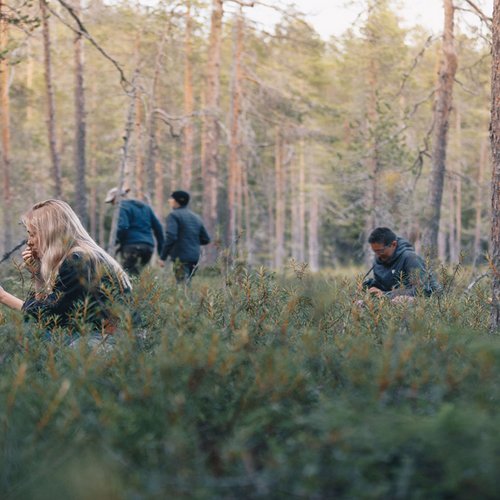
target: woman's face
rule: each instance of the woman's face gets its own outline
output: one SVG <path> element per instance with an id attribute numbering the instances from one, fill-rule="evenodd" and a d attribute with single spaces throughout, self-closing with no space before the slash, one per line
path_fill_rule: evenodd
<path id="1" fill-rule="evenodd" d="M 38 238 L 36 232 L 32 227 L 31 229 L 27 229 L 28 237 L 27 241 L 27 245 L 30 249 L 34 258 L 40 258 L 41 256 L 41 252 Z"/>

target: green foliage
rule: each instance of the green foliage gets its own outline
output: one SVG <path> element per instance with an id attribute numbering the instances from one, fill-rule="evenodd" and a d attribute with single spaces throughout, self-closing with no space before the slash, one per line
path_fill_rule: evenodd
<path id="1" fill-rule="evenodd" d="M 169 279 L 146 273 L 135 286 L 130 311 L 124 311 L 123 317 L 138 316 L 137 325 L 125 320 L 112 350 L 89 349 L 84 343 L 75 349 L 43 341 L 43 332 L 12 313 L 0 312 L 0 497 L 5 498 L 82 498 L 235 497 L 444 498 L 494 497 L 500 453 L 500 440 L 496 431 L 499 406 L 500 340 L 487 334 L 489 284 L 482 281 L 465 294 L 469 271 L 442 270 L 452 283 L 440 297 L 418 298 L 413 304 L 393 304 L 363 296 L 352 276 L 309 275 L 302 266 L 293 265 L 288 276 L 277 275 L 264 268 L 251 272 L 242 267 L 220 276 L 196 277 L 190 288 L 178 287 Z M 356 306 L 357 299 L 365 299 L 365 307 Z"/>

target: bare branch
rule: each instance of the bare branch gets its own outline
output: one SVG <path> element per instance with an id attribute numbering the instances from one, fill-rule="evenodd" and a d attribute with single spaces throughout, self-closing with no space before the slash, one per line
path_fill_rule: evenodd
<path id="1" fill-rule="evenodd" d="M 61 16 L 48 6 L 50 12 L 54 15 L 64 24 L 74 32 L 83 36 L 107 59 L 113 64 L 120 74 L 120 82 L 127 93 L 129 93 L 133 85 L 128 81 L 122 68 L 117 61 L 108 54 L 95 40 L 90 34 L 72 7 L 65 2 L 65 0 L 57 0 L 69 13 L 76 23 L 79 29 L 76 29 L 65 21 Z"/>
<path id="2" fill-rule="evenodd" d="M 483 11 L 471 0 L 465 0 L 465 1 L 478 15 L 485 24 L 491 29 L 492 18 L 485 15 Z"/>

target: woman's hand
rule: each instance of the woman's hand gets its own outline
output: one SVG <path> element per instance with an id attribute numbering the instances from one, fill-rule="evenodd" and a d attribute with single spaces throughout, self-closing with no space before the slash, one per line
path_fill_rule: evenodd
<path id="1" fill-rule="evenodd" d="M 39 274 L 40 268 L 40 262 L 38 258 L 34 254 L 31 247 L 27 246 L 22 253 L 22 257 L 24 261 L 26 267 L 31 274 L 35 276 Z"/>

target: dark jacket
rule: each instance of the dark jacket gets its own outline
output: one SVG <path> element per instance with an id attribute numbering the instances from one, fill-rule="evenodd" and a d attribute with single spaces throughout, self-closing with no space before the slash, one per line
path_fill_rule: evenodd
<path id="1" fill-rule="evenodd" d="M 36 299 L 34 292 L 30 293 L 23 306 L 23 311 L 28 315 L 42 322 L 49 330 L 57 326 L 75 329 L 82 323 L 89 324 L 96 330 L 101 330 L 103 325 L 117 323 L 112 311 L 113 300 L 128 295 L 130 290 L 122 287 L 119 280 L 112 271 L 98 270 L 80 253 L 72 253 L 61 265 L 52 292 L 43 299 Z"/>
<path id="2" fill-rule="evenodd" d="M 157 248 L 159 256 L 164 243 L 163 229 L 160 222 L 149 205 L 138 200 L 122 200 L 120 207 L 117 235 L 118 242 L 121 246 L 133 244 L 147 244 L 154 248 L 153 232 L 157 242 Z"/>
<path id="3" fill-rule="evenodd" d="M 397 237 L 397 246 L 391 260 L 383 263 L 377 256 L 375 259 L 373 269 L 374 278 L 366 281 L 364 285 L 368 288 L 375 287 L 387 293 L 389 297 L 404 295 L 414 296 L 421 293 L 427 296 L 438 290 L 439 287 L 432 273 L 426 267 L 425 263 L 421 257 L 416 254 L 413 247 L 405 238 Z"/>
<path id="4" fill-rule="evenodd" d="M 166 260 L 169 256 L 173 261 L 177 260 L 187 263 L 194 263 L 198 262 L 200 255 L 200 245 L 205 245 L 210 243 L 210 238 L 206 230 L 200 217 L 186 207 L 181 207 L 171 211 L 166 220 L 166 237 L 164 246 L 161 255 L 161 259 Z"/>

